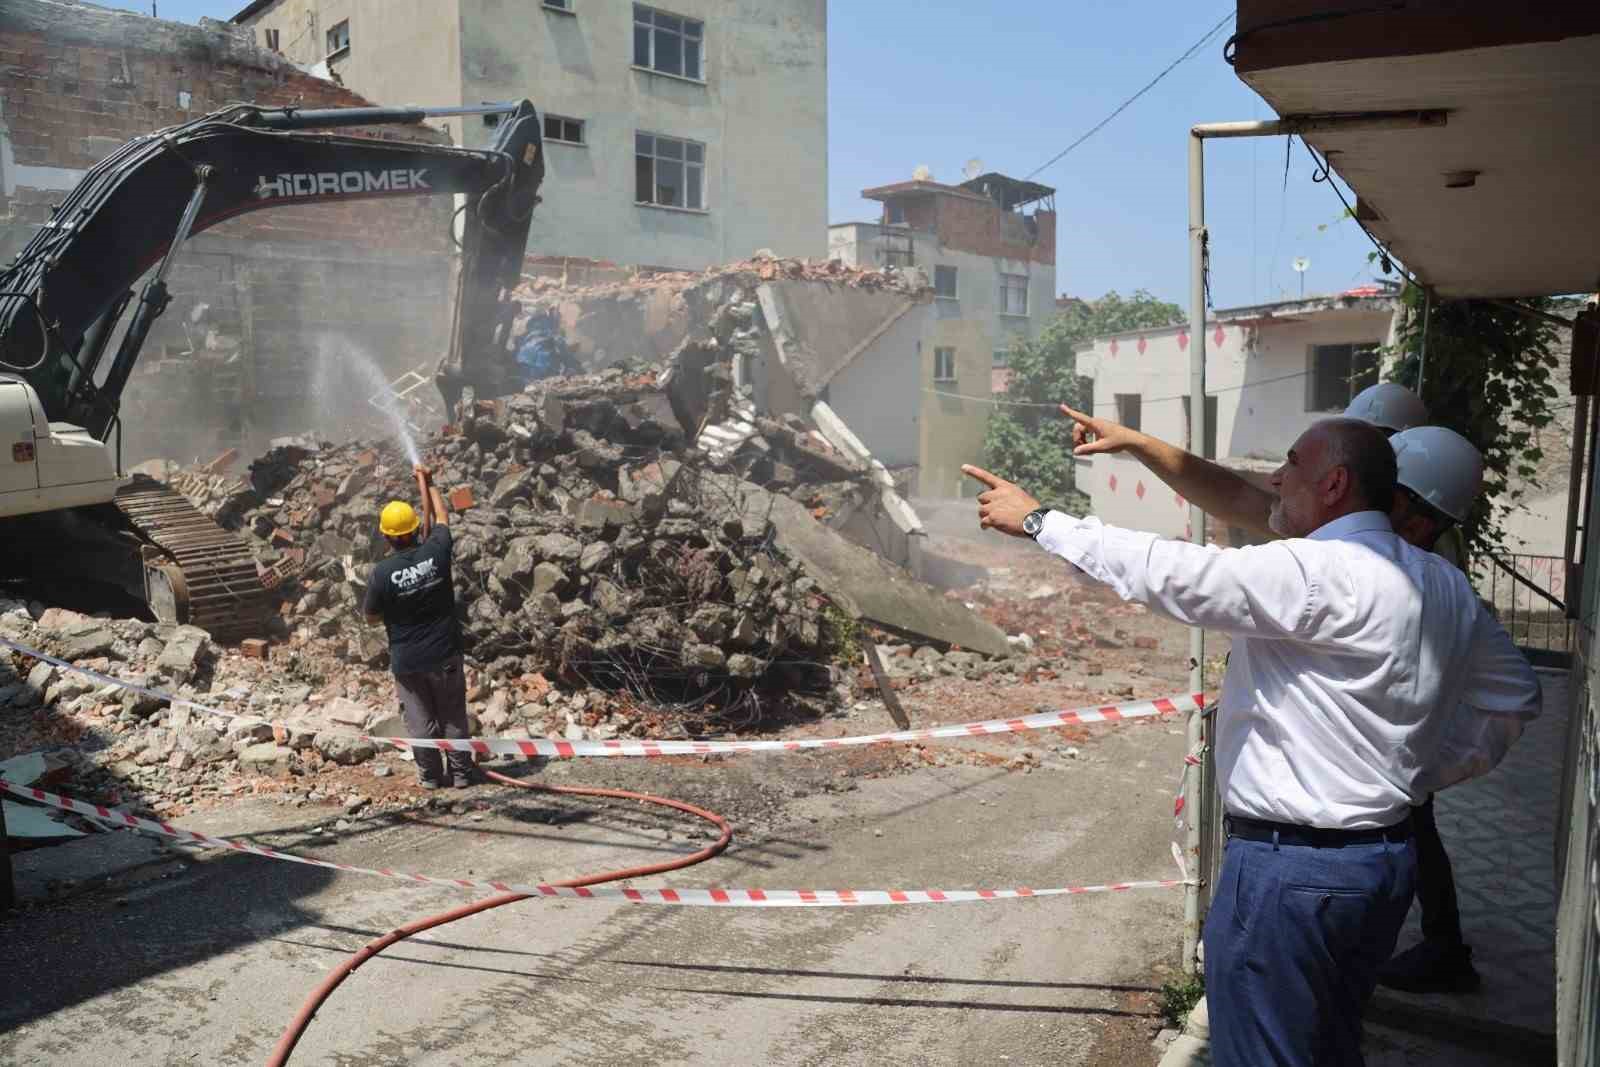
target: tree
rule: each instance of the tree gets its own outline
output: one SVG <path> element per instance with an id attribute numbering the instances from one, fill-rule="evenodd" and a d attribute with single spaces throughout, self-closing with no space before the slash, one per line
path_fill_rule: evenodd
<path id="1" fill-rule="evenodd" d="M 1552 421 L 1557 391 L 1553 382 L 1557 359 L 1551 350 L 1559 335 L 1553 324 L 1498 305 L 1472 300 L 1435 302 L 1427 314 L 1426 367 L 1422 366 L 1424 296 L 1419 288 L 1408 285 L 1401 297 L 1405 313 L 1390 377 L 1416 391 L 1419 370 L 1424 374 L 1419 394 L 1429 409 L 1431 421 L 1461 433 L 1482 452 L 1485 464 L 1483 493 L 1461 528 L 1470 555 L 1505 551 L 1504 519 L 1523 504 L 1521 483 L 1531 478 L 1542 455 L 1534 434 Z M 1528 307 L 1551 311 L 1551 300 L 1523 300 Z"/>
<path id="2" fill-rule="evenodd" d="M 998 405 L 988 424 L 985 443 L 986 463 L 991 471 L 1020 484 L 1055 507 L 1081 514 L 1087 507 L 1087 499 L 1074 488 L 1070 424 L 1056 409 L 1061 402 L 1086 411 L 1093 403 L 1085 381 L 1077 375 L 1075 350 L 1098 336 L 1132 330 L 1161 328 L 1179 324 L 1186 318 L 1181 308 L 1140 289 L 1125 299 L 1113 290 L 1096 301 L 1077 301 L 1061 311 L 1036 338 L 1015 343 L 1009 351 L 1010 382 L 1004 403 Z"/>

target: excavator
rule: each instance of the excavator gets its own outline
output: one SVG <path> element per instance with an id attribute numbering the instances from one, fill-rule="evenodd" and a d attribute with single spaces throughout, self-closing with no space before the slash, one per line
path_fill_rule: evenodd
<path id="1" fill-rule="evenodd" d="M 545 167 L 539 115 L 527 100 L 514 104 L 459 108 L 301 108 L 234 105 L 130 141 L 93 166 L 0 275 L 0 545 L 7 545 L 5 568 L 38 586 L 42 575 L 121 588 L 161 621 L 197 625 L 223 641 L 263 634 L 274 608 L 273 574 L 258 565 L 245 541 L 196 510 L 183 496 L 152 478 L 124 475 L 121 451 L 120 399 L 152 327 L 171 301 L 166 279 L 185 240 L 235 215 L 287 206 L 402 197 L 461 195 L 460 254 L 450 343 L 435 377 L 448 411 L 475 397 L 499 395 L 520 386 L 511 332 L 517 309 L 509 294 L 518 281 Z M 314 131 L 420 123 L 431 116 L 498 113 L 493 144 L 481 150 Z"/>

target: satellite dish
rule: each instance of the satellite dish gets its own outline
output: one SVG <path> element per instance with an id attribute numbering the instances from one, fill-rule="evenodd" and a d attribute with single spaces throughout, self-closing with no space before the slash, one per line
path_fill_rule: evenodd
<path id="1" fill-rule="evenodd" d="M 968 160 L 963 168 L 963 174 L 966 179 L 970 180 L 974 179 L 983 172 L 983 165 L 981 159 L 975 157 Z"/>
<path id="2" fill-rule="evenodd" d="M 1295 257 L 1292 262 L 1292 267 L 1296 272 L 1303 273 L 1309 268 L 1310 264 L 1309 258 L 1303 257 Z"/>
<path id="3" fill-rule="evenodd" d="M 928 181 L 932 179 L 932 170 L 926 165 L 918 165 L 914 170 L 913 175 L 913 179 L 917 181 Z"/>

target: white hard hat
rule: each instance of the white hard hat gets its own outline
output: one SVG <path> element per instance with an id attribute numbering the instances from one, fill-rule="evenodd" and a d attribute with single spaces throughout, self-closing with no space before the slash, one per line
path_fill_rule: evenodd
<path id="1" fill-rule="evenodd" d="M 1484 465 L 1481 454 L 1469 441 L 1457 432 L 1439 426 L 1416 426 L 1394 435 L 1389 439 L 1396 455 L 1399 484 L 1454 520 L 1461 521 L 1465 519 L 1481 489 Z"/>
<path id="2" fill-rule="evenodd" d="M 1415 393 L 1398 383 L 1382 382 L 1362 390 L 1351 402 L 1344 412 L 1344 417 L 1357 419 L 1394 432 L 1425 424 L 1429 418 L 1427 408 Z"/>

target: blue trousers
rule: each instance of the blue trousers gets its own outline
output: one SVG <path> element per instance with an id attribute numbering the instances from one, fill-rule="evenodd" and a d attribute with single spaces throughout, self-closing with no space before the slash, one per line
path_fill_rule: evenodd
<path id="1" fill-rule="evenodd" d="M 1284 845 L 1230 838 L 1204 929 L 1206 990 L 1214 1067 L 1363 1067 L 1361 1013 L 1375 986 L 1378 967 L 1392 954 L 1412 899 L 1417 859 L 1413 842 L 1363 844 L 1336 848 Z"/>

